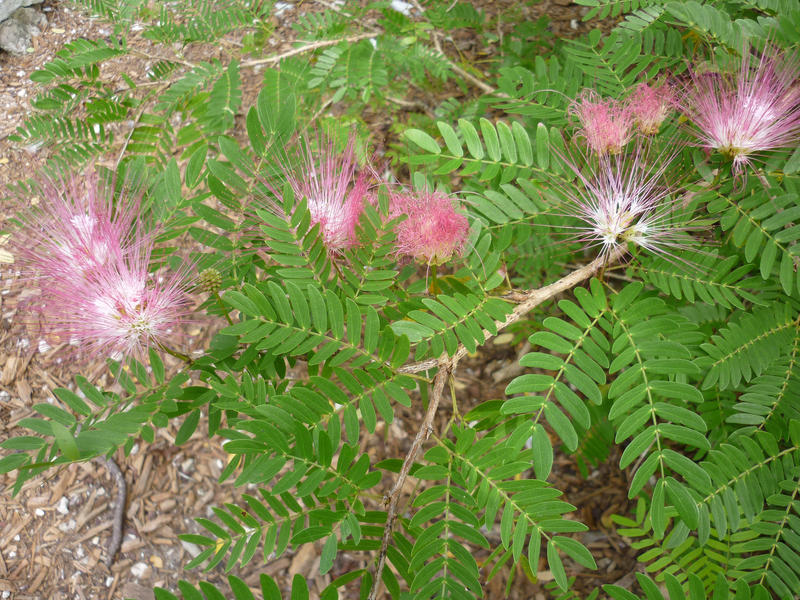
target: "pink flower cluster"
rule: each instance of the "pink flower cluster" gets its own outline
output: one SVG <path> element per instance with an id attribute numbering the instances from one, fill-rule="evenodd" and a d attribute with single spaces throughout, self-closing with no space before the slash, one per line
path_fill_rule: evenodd
<path id="1" fill-rule="evenodd" d="M 647 138 L 634 135 L 634 124 L 645 137 L 655 135 L 674 104 L 679 107 L 693 124 L 692 132 L 702 146 L 720 153 L 732 161 L 735 174 L 751 163 L 760 152 L 796 147 L 800 139 L 800 53 L 784 54 L 769 44 L 759 57 L 749 49 L 745 51 L 734 74 L 714 71 L 692 71 L 676 101 L 666 86 L 655 88 L 643 83 L 636 87 L 625 102 L 599 98 L 594 92 L 584 92 L 569 110 L 580 122 L 579 134 L 596 156 L 596 161 L 578 161 L 563 157 L 578 178 L 579 186 L 560 185 L 565 214 L 581 221 L 574 238 L 602 248 L 601 252 L 607 254 L 623 244 L 632 243 L 653 252 L 667 254 L 672 249 L 685 246 L 684 226 L 677 227 L 672 217 L 675 206 L 670 185 L 666 180 L 667 169 L 677 153 L 675 139 L 666 142 L 667 152 L 650 161 Z M 633 149 L 624 149 L 634 139 Z"/>
<path id="2" fill-rule="evenodd" d="M 375 189 L 379 184 L 373 168 L 368 167 L 359 171 L 355 153 L 355 139 L 352 134 L 343 153 L 336 153 L 332 141 L 322 139 L 318 154 L 307 147 L 301 151 L 300 170 L 284 166 L 283 173 L 297 198 L 306 200 L 312 223 L 319 224 L 324 244 L 332 254 L 354 246 L 358 243 L 356 232 L 357 223 L 366 205 L 376 203 Z M 395 225 L 397 256 L 405 256 L 429 264 L 440 264 L 463 251 L 469 228 L 467 218 L 456 207 L 453 199 L 439 192 L 416 193 L 407 191 L 392 191 L 389 196 L 389 212 L 392 220 L 405 214 L 406 218 Z M 269 185 L 272 192 L 278 197 L 277 186 Z"/>
<path id="3" fill-rule="evenodd" d="M 639 131 L 648 135 L 657 133 L 662 123 L 669 114 L 672 98 L 666 85 L 654 88 L 642 82 L 635 89 L 626 103 L 610 98 L 602 99 L 593 91 L 584 91 L 578 99 L 569 107 L 569 112 L 577 117 L 580 124 L 579 132 L 591 150 L 599 155 L 618 154 L 634 135 L 634 126 L 638 127 Z"/>
<path id="4" fill-rule="evenodd" d="M 84 178 L 75 177 L 57 183 L 48 181 L 42 185 L 43 199 L 22 218 L 23 228 L 13 236 L 16 257 L 23 267 L 23 272 L 37 284 L 40 293 L 31 307 L 42 316 L 49 334 L 100 358 L 140 355 L 151 345 L 160 345 L 188 312 L 182 272 L 165 280 L 154 279 L 149 273 L 152 236 L 144 233 L 137 221 L 138 202 L 115 208 L 110 194 L 99 188 L 96 174 Z"/>
<path id="5" fill-rule="evenodd" d="M 739 171 L 761 152 L 796 146 L 800 138 L 800 56 L 796 53 L 782 56 L 778 49 L 768 46 L 757 58 L 750 49 L 744 51 L 737 73 L 733 76 L 721 73 L 692 71 L 679 105 L 696 127 L 695 134 L 703 147 L 715 150 L 733 161 L 734 171 Z"/>
<path id="6" fill-rule="evenodd" d="M 424 192 L 422 193 L 395 193 L 390 195 L 390 217 L 395 218 L 405 214 L 407 218 L 396 225 L 396 251 L 398 255 L 407 256 L 426 264 L 441 264 L 447 261 L 454 255 L 460 255 L 463 251 L 469 230 L 469 224 L 466 216 L 459 212 L 454 205 L 454 201 L 448 196 L 440 192 Z"/>
<path id="7" fill-rule="evenodd" d="M 308 144 L 300 153 L 300 169 L 283 166 L 283 173 L 298 200 L 302 198 L 306 200 L 312 224 L 319 224 L 324 243 L 330 252 L 339 252 L 356 244 L 356 227 L 365 205 L 373 199 L 372 189 L 374 185 L 371 174 L 368 170 L 359 172 L 355 151 L 355 138 L 351 136 L 343 153 L 335 153 L 333 141 L 322 139 L 320 143 L 321 149 L 317 154 Z"/>

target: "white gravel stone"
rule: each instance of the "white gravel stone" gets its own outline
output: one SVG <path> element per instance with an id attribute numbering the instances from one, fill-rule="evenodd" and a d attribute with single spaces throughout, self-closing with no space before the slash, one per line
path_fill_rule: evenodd
<path id="1" fill-rule="evenodd" d="M 181 541 L 181 544 L 186 551 L 194 558 L 200 554 L 201 550 L 198 546 L 192 543 L 185 541 Z"/>
<path id="2" fill-rule="evenodd" d="M 149 568 L 147 564 L 143 562 L 137 562 L 131 567 L 130 571 L 133 576 L 140 578 L 146 573 Z"/>
<path id="3" fill-rule="evenodd" d="M 68 499 L 63 495 L 56 505 L 56 509 L 60 514 L 65 515 L 69 513 L 69 508 Z"/>
<path id="4" fill-rule="evenodd" d="M 391 8 L 396 11 L 406 16 L 410 16 L 413 5 L 409 3 L 402 0 L 392 0 L 391 4 Z"/>
<path id="5" fill-rule="evenodd" d="M 76 522 L 74 519 L 70 519 L 67 523 L 62 523 L 58 525 L 59 530 L 63 532 L 68 532 L 72 530 L 76 527 Z"/>

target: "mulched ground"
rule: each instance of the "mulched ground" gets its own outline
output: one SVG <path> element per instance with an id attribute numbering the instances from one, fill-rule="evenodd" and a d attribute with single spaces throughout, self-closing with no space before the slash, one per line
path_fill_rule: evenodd
<path id="1" fill-rule="evenodd" d="M 209 516 L 211 507 L 235 501 L 241 491 L 216 481 L 228 457 L 216 441 L 203 436 L 203 423 L 188 442 L 177 448 L 174 443 L 178 422 L 159 432 L 153 444 L 139 443 L 130 456 L 116 455 L 129 486 L 123 547 L 110 569 L 103 562 L 111 527 L 111 500 L 117 492 L 112 478 L 100 460 L 53 470 L 26 483 L 20 494 L 13 498 L 10 491 L 13 475 L 0 476 L 0 600 L 151 599 L 153 585 L 175 590 L 177 579 L 207 579 L 224 587 L 225 575 L 220 567 L 207 574 L 181 569 L 199 550 L 176 539 L 179 533 L 197 531 L 192 517 Z M 53 401 L 52 389 L 70 386 L 75 372 L 88 373 L 97 384 L 111 384 L 101 363 L 82 367 L 64 359 L 63 348 L 48 348 L 28 331 L 16 305 L 26 292 L 17 282 L 12 258 L 0 248 L 0 441 L 25 432 L 16 423 L 33 414 L 33 404 Z M 0 188 L 31 175 L 45 162 L 49 148 L 13 145 L 6 139 L 30 111 L 29 102 L 38 92 L 29 75 L 48 61 L 63 44 L 79 37 L 96 39 L 108 36 L 111 28 L 63 2 L 47 1 L 43 6 L 50 25 L 34 42 L 34 53 L 19 58 L 0 53 L 0 111 L 5 117 L 0 124 Z M 613 532 L 608 515 L 627 512 L 626 482 L 613 457 L 583 480 L 570 456 L 557 454 L 551 481 L 579 511 L 575 516 L 592 528 L 580 537 L 598 559 L 598 572 L 589 572 L 565 560 L 568 573 L 577 577 L 576 590 L 587 593 L 603 583 L 627 579 L 636 565 L 631 548 Z M 517 374 L 514 362 L 521 348 L 506 342 L 489 345 L 460 366 L 457 375 L 460 408 L 502 395 L 506 383 Z M 313 598 L 337 575 L 367 565 L 368 557 L 341 554 L 331 574 L 320 577 L 318 548 L 310 545 L 264 565 L 256 561 L 236 574 L 257 590 L 259 573 L 266 572 L 285 585 L 298 573 L 310 579 Z M 380 425 L 374 437 L 363 442 L 375 458 L 404 456 L 424 412 L 418 402 L 408 409 L 400 408 L 387 436 Z M 528 20 L 548 13 L 556 35 L 567 35 L 587 29 L 579 21 L 583 8 L 554 0 L 522 8 Z M 518 570 L 509 598 L 542 599 L 549 597 L 542 586 L 551 578 L 543 559 L 536 585 Z M 207 323 L 185 332 L 189 348 L 203 348 L 217 324 Z M 243 72 L 244 106 L 249 107 L 258 91 L 262 76 L 255 69 Z M 129 57 L 109 65 L 110 72 L 146 71 L 153 60 Z M 483 49 L 468 34 L 454 36 L 460 55 L 478 60 Z M 491 16 L 520 4 L 511 0 L 474 2 Z M 383 144 L 390 125 L 377 113 L 369 120 L 378 145 Z M 506 570 L 486 586 L 487 598 L 505 597 Z M 271 49 L 276 52 L 289 45 L 292 33 L 287 22 L 275 23 L 285 42 Z M 189 48 L 187 58 L 210 59 L 209 49 Z M 146 52 L 152 49 L 148 41 L 134 36 L 130 43 Z M 9 204 L 1 204 L 0 219 L 10 216 Z M 439 98 L 417 98 L 419 102 L 434 104 Z M 446 420 L 448 404 L 444 401 L 441 416 Z"/>

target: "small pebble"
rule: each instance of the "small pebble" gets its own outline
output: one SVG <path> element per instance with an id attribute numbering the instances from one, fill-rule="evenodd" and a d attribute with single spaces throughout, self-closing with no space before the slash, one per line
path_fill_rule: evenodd
<path id="1" fill-rule="evenodd" d="M 59 530 L 63 531 L 61 532 L 66 532 L 70 531 L 74 529 L 76 525 L 76 521 L 74 519 L 70 519 L 67 523 L 62 523 L 58 525 Z"/>
<path id="2" fill-rule="evenodd" d="M 107 576 L 105 580 L 105 585 L 106 587 L 110 587 L 113 583 L 114 581 L 114 577 L 110 576 Z"/>
<path id="3" fill-rule="evenodd" d="M 391 5 L 390 5 L 392 9 L 406 16 L 410 16 L 413 5 L 409 3 L 402 0 L 392 0 Z"/>
<path id="4" fill-rule="evenodd" d="M 45 511 L 40 508 L 37 508 L 34 512 L 37 517 L 41 517 L 45 515 Z"/>
<path id="5" fill-rule="evenodd" d="M 570 22 L 570 26 L 573 30 L 577 30 L 578 28 L 578 21 L 575 19 L 571 19 Z"/>
<path id="6" fill-rule="evenodd" d="M 62 496 L 56 505 L 56 509 L 60 514 L 65 515 L 69 513 L 68 502 L 66 496 Z"/>
<path id="7" fill-rule="evenodd" d="M 293 6 L 291 3 L 278 1 L 273 6 L 275 16 L 280 16 L 284 12 L 292 8 Z"/>
<path id="8" fill-rule="evenodd" d="M 181 545 L 187 552 L 189 554 L 194 558 L 200 554 L 201 550 L 198 546 L 192 543 L 185 541 L 181 541 Z"/>
<path id="9" fill-rule="evenodd" d="M 151 568 L 145 563 L 141 562 L 137 562 L 131 567 L 130 571 L 133 576 L 138 578 L 142 578 Z"/>

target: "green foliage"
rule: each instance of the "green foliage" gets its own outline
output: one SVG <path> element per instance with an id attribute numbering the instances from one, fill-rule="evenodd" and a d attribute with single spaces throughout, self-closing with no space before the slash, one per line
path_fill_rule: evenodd
<path id="1" fill-rule="evenodd" d="M 293 600 L 309 599 L 309 590 L 306 582 L 301 576 L 294 576 L 289 597 L 283 594 L 274 579 L 261 573 L 260 578 L 260 596 L 255 596 L 250 590 L 243 580 L 233 576 L 229 576 L 228 580 L 233 595 L 226 595 L 211 583 L 202 582 L 196 587 L 187 582 L 182 580 L 177 583 L 180 597 L 162 588 L 155 588 L 154 593 L 155 600 L 193 600 L 205 598 L 207 600 L 279 600 L 284 597 Z M 321 597 L 327 600 L 335 600 L 339 597 L 334 587 L 328 587 Z"/>

